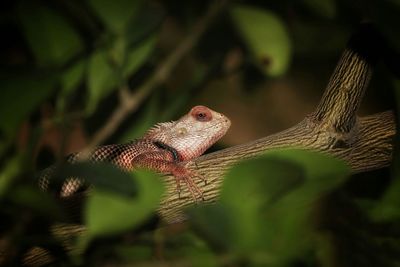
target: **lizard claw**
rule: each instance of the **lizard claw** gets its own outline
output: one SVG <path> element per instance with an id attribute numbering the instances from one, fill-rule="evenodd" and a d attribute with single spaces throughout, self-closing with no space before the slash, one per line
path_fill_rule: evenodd
<path id="1" fill-rule="evenodd" d="M 202 179 L 202 180 L 206 182 L 206 181 L 203 176 L 200 176 L 192 172 L 185 170 L 184 174 L 180 173 L 176 173 L 174 174 L 176 181 L 177 187 L 178 197 L 181 198 L 181 191 L 182 193 L 181 184 L 182 179 L 185 183 L 192 197 L 195 201 L 197 203 L 198 203 L 200 198 L 202 202 L 206 200 L 202 191 L 193 180 L 194 177 L 198 177 Z"/>
<path id="2" fill-rule="evenodd" d="M 202 175 L 198 173 L 197 172 L 195 176 L 199 177 L 204 183 L 204 185 L 207 185 L 207 179 Z M 194 161 L 194 165 L 196 166 L 196 169 L 198 169 L 197 163 Z"/>
<path id="3" fill-rule="evenodd" d="M 180 179 L 176 179 L 176 190 L 178 194 L 178 198 L 180 199 L 181 197 L 182 187 L 181 189 Z"/>
<path id="4" fill-rule="evenodd" d="M 196 176 L 199 177 L 204 183 L 204 185 L 207 185 L 207 179 L 203 176 L 199 174 Z"/>
<path id="5" fill-rule="evenodd" d="M 199 178 L 204 182 L 204 186 L 205 185 L 209 184 L 207 183 L 207 179 L 203 176 L 199 174 L 198 175 L 197 173 L 193 176 Z"/>

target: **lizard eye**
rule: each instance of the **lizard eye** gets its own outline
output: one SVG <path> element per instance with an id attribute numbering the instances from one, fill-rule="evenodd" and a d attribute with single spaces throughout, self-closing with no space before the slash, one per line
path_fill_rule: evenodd
<path id="1" fill-rule="evenodd" d="M 198 121 L 205 122 L 209 121 L 213 118 L 212 117 L 211 113 L 209 109 L 203 106 L 197 106 L 193 108 L 191 112 L 192 116 Z"/>

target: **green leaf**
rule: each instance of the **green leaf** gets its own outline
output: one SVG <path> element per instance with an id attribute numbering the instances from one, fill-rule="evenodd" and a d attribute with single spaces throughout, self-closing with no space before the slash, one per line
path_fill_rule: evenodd
<path id="1" fill-rule="evenodd" d="M 336 13 L 336 5 L 334 0 L 303 0 L 304 5 L 312 12 L 323 17 L 331 19 L 335 17 Z"/>
<path id="2" fill-rule="evenodd" d="M 2 91 L 2 96 L 0 99 L 0 130 L 8 137 L 14 136 L 15 132 L 24 119 L 28 117 L 31 112 L 51 94 L 54 89 L 54 79 L 53 77 L 41 79 L 33 77 L 23 76 L 15 77 L 4 78 L 0 80 L 0 87 Z"/>
<path id="3" fill-rule="evenodd" d="M 5 195 L 12 183 L 14 178 L 20 173 L 22 164 L 20 156 L 14 156 L 9 159 L 9 160 L 5 162 L 4 168 L 0 170 L 0 197 L 2 197 Z"/>
<path id="4" fill-rule="evenodd" d="M 60 15 L 56 10 L 52 10 L 45 6 L 34 1 L 22 1 L 22 3 L 19 7 L 19 14 L 25 37 L 39 65 L 43 66 L 48 65 L 58 65 L 66 63 L 69 60 L 83 50 L 83 44 L 81 38 L 65 18 Z"/>
<path id="5" fill-rule="evenodd" d="M 280 150 L 267 152 L 264 159 L 276 160 L 284 162 L 290 162 L 302 168 L 305 179 L 290 191 L 288 191 L 265 209 L 261 220 L 264 222 L 262 230 L 259 230 L 265 235 L 263 246 L 274 256 L 277 263 L 282 264 L 302 255 L 311 248 L 313 232 L 311 218 L 315 206 L 318 200 L 325 194 L 340 186 L 350 174 L 350 168 L 341 161 L 332 157 L 311 151 L 292 149 Z M 282 175 L 275 177 L 269 177 L 280 180 Z"/>
<path id="6" fill-rule="evenodd" d="M 135 181 L 138 184 L 139 192 L 138 196 L 134 198 L 128 198 L 123 196 L 100 190 L 94 190 L 93 194 L 88 199 L 85 210 L 85 221 L 88 228 L 88 232 L 91 237 L 114 235 L 132 229 L 142 223 L 154 213 L 159 204 L 164 188 L 159 176 L 149 171 L 135 172 Z"/>
<path id="7" fill-rule="evenodd" d="M 72 93 L 75 89 L 77 89 L 79 85 L 82 81 L 84 77 L 85 72 L 87 65 L 87 61 L 85 60 L 81 60 L 76 63 L 65 71 L 61 77 L 62 89 L 63 94 L 67 95 Z"/>
<path id="8" fill-rule="evenodd" d="M 246 258 L 257 265 L 280 266 L 301 256 L 305 252 L 311 248 L 313 234 L 312 230 L 311 217 L 315 204 L 320 197 L 341 185 L 350 173 L 350 169 L 339 160 L 314 152 L 299 150 L 281 150 L 268 152 L 263 156 L 256 159 L 244 161 L 236 165 L 228 172 L 221 190 L 219 204 L 212 206 L 192 207 L 189 212 L 194 229 L 206 240 L 217 248 L 222 248 L 234 253 L 239 257 Z"/>
<path id="9" fill-rule="evenodd" d="M 275 158 L 281 160 L 287 160 L 300 165 L 304 169 L 306 177 L 310 180 L 316 180 L 315 183 L 321 182 L 322 183 L 327 183 L 328 187 L 332 186 L 336 186 L 344 181 L 350 173 L 350 168 L 342 161 L 332 157 L 318 152 L 299 149 L 283 149 L 279 150 L 272 150 L 266 153 L 266 157 Z M 336 179 L 332 179 L 332 177 L 337 177 Z"/>
<path id="10" fill-rule="evenodd" d="M 121 33 L 126 27 L 128 23 L 134 16 L 138 11 L 143 1 L 137 0 L 116 0 L 112 1 L 104 0 L 88 0 L 88 2 L 91 7 L 109 29 L 117 33 Z"/>
<path id="11" fill-rule="evenodd" d="M 68 102 L 69 97 L 74 91 L 78 89 L 83 80 L 85 76 L 85 72 L 87 67 L 87 60 L 85 59 L 76 63 L 64 71 L 64 72 L 61 76 L 61 84 L 62 88 L 61 92 L 58 96 L 57 102 L 56 106 L 59 113 L 63 113 Z"/>
<path id="12" fill-rule="evenodd" d="M 232 18 L 239 32 L 246 43 L 252 55 L 254 61 L 266 75 L 277 76 L 284 74 L 288 69 L 291 56 L 291 42 L 286 28 L 280 18 L 270 11 L 258 8 L 242 5 L 235 5 L 230 9 Z"/>
<path id="13" fill-rule="evenodd" d="M 95 111 L 96 108 L 99 101 L 116 89 L 118 84 L 118 80 L 116 76 L 116 72 L 112 66 L 111 66 L 107 52 L 103 50 L 98 50 L 93 53 L 89 61 L 87 81 L 88 85 L 89 95 L 86 112 L 90 114 Z"/>
<path id="14" fill-rule="evenodd" d="M 53 178 L 55 181 L 62 182 L 71 177 L 79 178 L 93 185 L 100 190 L 108 191 L 112 193 L 117 193 L 126 196 L 135 196 L 138 192 L 137 184 L 132 179 L 130 174 L 118 168 L 113 164 L 104 162 L 79 162 L 71 164 L 67 163 L 57 166 Z"/>
<path id="15" fill-rule="evenodd" d="M 273 159 L 262 158 L 244 162 L 232 168 L 228 173 L 221 192 L 221 203 L 234 212 L 233 217 L 231 221 L 234 225 L 234 230 L 235 237 L 233 245 L 237 251 L 245 251 L 249 253 L 260 246 L 258 237 L 261 229 L 264 222 L 260 221 L 260 211 L 301 184 L 304 179 L 302 169 L 289 161 L 281 161 Z"/>
<path id="16" fill-rule="evenodd" d="M 125 65 L 123 71 L 123 75 L 124 77 L 128 77 L 136 72 L 143 64 L 148 58 L 151 53 L 154 49 L 156 41 L 156 36 L 152 35 L 145 40 L 140 43 L 136 46 L 131 49 L 127 54 L 126 64 Z"/>
<path id="17" fill-rule="evenodd" d="M 127 54 L 127 46 L 126 37 L 123 35 L 119 35 L 114 38 L 114 40 L 113 44 L 109 52 L 109 58 L 112 63 L 116 68 L 120 69 L 121 67 L 125 62 Z"/>
<path id="18" fill-rule="evenodd" d="M 235 166 L 227 173 L 225 182 L 221 192 L 221 197 L 222 201 L 228 198 L 230 205 L 235 205 L 235 209 L 240 208 L 246 208 L 244 203 L 248 203 L 248 201 L 255 201 L 255 203 L 251 203 L 251 206 L 264 204 L 262 203 L 268 203 L 276 199 L 289 190 L 298 187 L 298 185 L 302 183 L 305 178 L 303 176 L 303 169 L 290 161 L 278 160 L 271 158 L 262 157 L 257 159 L 242 162 L 241 164 Z M 232 196 L 240 190 L 242 194 L 233 198 Z M 243 179 L 243 177 L 249 177 L 250 175 L 253 179 Z M 249 196 L 251 196 L 252 200 L 248 200 Z M 279 179 L 274 178 L 279 176 Z"/>

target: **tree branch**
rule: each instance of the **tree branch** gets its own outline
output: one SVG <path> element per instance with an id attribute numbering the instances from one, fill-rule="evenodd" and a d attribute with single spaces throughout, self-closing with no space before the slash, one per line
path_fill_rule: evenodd
<path id="1" fill-rule="evenodd" d="M 188 163 L 188 168 L 197 172 L 206 177 L 209 184 L 205 185 L 200 180 L 196 183 L 203 192 L 207 202 L 215 201 L 218 197 L 219 189 L 223 181 L 224 173 L 234 164 L 241 160 L 255 157 L 264 153 L 268 150 L 278 148 L 298 147 L 323 152 L 344 160 L 356 172 L 368 171 L 388 166 L 391 162 L 393 146 L 393 138 L 395 134 L 395 120 L 392 112 L 388 111 L 361 118 L 356 117 L 356 113 L 369 82 L 372 71 L 372 67 L 377 57 L 376 50 L 379 46 L 370 44 L 374 42 L 381 41 L 370 25 L 361 25 L 360 29 L 353 35 L 332 76 L 320 103 L 315 111 L 298 124 L 282 132 L 247 143 L 229 148 L 206 155 Z M 175 187 L 175 179 L 169 175 L 166 179 L 168 191 L 159 209 L 160 214 L 168 223 L 183 220 L 182 208 L 194 203 L 189 192 L 185 192 L 178 197 Z"/>
<path id="2" fill-rule="evenodd" d="M 360 24 L 359 29 L 352 35 L 343 54 L 340 59 L 317 108 L 314 114 L 316 120 L 324 123 L 334 131 L 345 134 L 350 132 L 354 127 L 357 112 L 371 77 L 373 67 L 376 63 L 382 49 L 384 41 L 378 31 L 370 23 Z"/>
<path id="3" fill-rule="evenodd" d="M 356 112 L 359 107 L 366 88 L 369 82 L 372 72 L 372 66 L 352 50 L 346 49 L 341 58 L 331 78 L 322 98 L 320 103 L 315 112 L 315 120 L 323 122 L 329 127 L 339 132 L 347 133 L 353 128 L 356 118 Z"/>
<path id="4" fill-rule="evenodd" d="M 376 47 L 370 50 L 370 41 L 356 43 L 353 38 L 338 64 L 317 109 L 298 124 L 282 132 L 244 144 L 232 147 L 202 156 L 188 163 L 187 167 L 206 177 L 208 182 L 205 186 L 201 180 L 197 180 L 197 184 L 204 194 L 207 203 L 217 200 L 224 174 L 232 165 L 242 160 L 256 157 L 271 149 L 297 147 L 319 151 L 332 155 L 345 161 L 351 167 L 354 172 L 363 172 L 389 166 L 392 158 L 393 140 L 396 131 L 394 115 L 391 111 L 384 112 L 360 118 L 355 115 L 359 106 L 368 83 L 372 71 L 373 61 L 376 55 L 370 54 L 376 52 Z M 186 189 L 178 198 L 174 176 L 166 176 L 167 193 L 158 210 L 162 218 L 169 223 L 184 220 L 183 208 L 193 203 L 193 198 Z M 57 235 L 68 236 L 85 231 L 85 226 L 75 225 L 68 227 L 62 226 L 54 230 Z M 33 252 L 30 256 L 29 261 L 35 263 L 43 258 L 42 253 Z M 371 36 L 370 31 L 363 27 L 356 35 L 361 33 L 361 37 Z M 105 137 L 99 137 L 97 141 Z"/>

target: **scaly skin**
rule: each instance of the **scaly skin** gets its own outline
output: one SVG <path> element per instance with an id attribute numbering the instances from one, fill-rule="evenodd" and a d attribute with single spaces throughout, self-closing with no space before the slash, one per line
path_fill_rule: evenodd
<path id="1" fill-rule="evenodd" d="M 181 190 L 181 181 L 185 182 L 194 199 L 198 196 L 203 197 L 202 193 L 193 180 L 196 176 L 204 179 L 203 177 L 185 168 L 185 162 L 189 161 L 200 156 L 226 133 L 230 126 L 230 121 L 227 117 L 204 106 L 196 106 L 191 109 L 189 113 L 180 118 L 179 120 L 157 124 L 146 133 L 143 138 L 124 144 L 117 144 L 101 146 L 95 149 L 90 155 L 88 159 L 92 161 L 106 161 L 114 164 L 124 170 L 130 171 L 136 168 L 147 168 L 163 174 L 173 174 L 176 179 L 178 194 Z M 68 197 L 77 191 L 82 186 L 82 180 L 71 178 L 63 184 L 60 194 L 61 197 Z M 49 179 L 47 174 L 40 179 L 40 186 L 44 189 L 48 189 Z M 70 155 L 67 159 L 68 162 L 73 163 L 79 161 L 81 157 L 80 153 Z"/>

